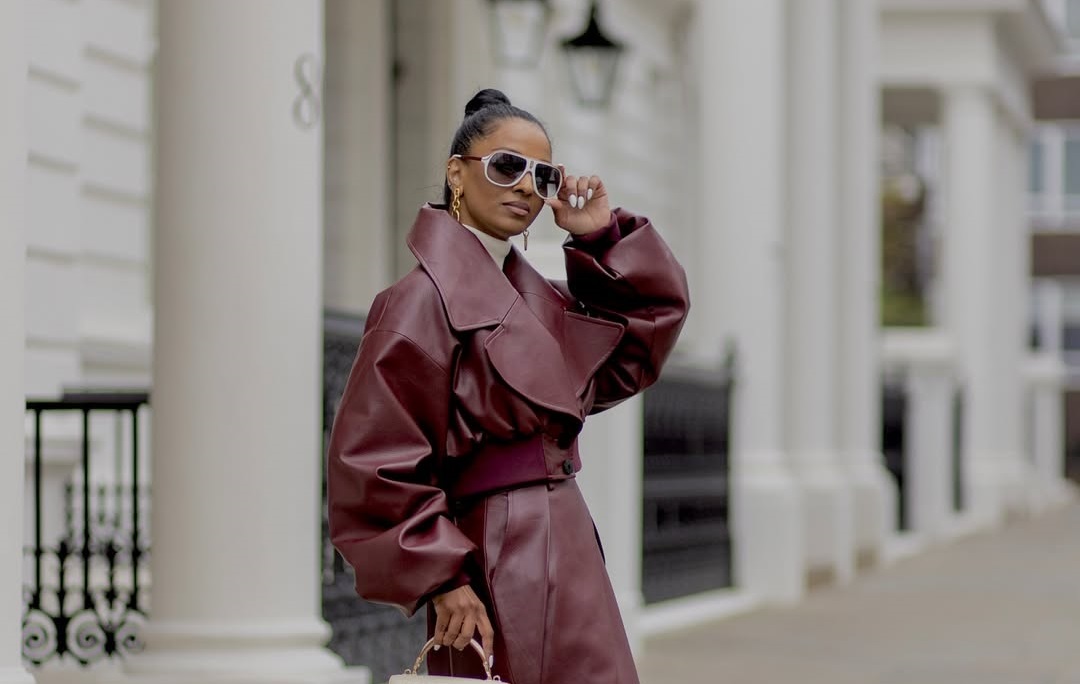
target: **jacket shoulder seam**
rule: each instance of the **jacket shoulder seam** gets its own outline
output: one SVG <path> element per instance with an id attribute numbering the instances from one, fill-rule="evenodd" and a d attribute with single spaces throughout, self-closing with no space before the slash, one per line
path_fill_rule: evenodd
<path id="1" fill-rule="evenodd" d="M 391 329 L 375 328 L 368 333 L 371 335 L 382 334 L 395 336 L 403 339 L 419 352 L 441 371 L 449 377 L 449 368 L 438 360 L 414 339 L 404 333 Z"/>

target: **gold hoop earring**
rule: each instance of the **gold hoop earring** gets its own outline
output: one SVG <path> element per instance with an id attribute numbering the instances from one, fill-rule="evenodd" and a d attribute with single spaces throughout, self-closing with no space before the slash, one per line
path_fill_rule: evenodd
<path id="1" fill-rule="evenodd" d="M 528 245 L 529 230 L 527 229 L 526 229 L 523 234 L 524 242 L 524 250 L 527 251 Z"/>
<path id="2" fill-rule="evenodd" d="M 461 222 L 460 209 L 462 191 L 460 187 L 455 187 L 453 191 L 453 198 L 451 208 L 451 212 L 454 217 L 459 223 Z"/>

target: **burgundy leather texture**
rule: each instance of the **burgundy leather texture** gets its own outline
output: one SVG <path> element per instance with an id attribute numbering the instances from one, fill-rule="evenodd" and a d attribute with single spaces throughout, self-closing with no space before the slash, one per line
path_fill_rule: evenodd
<path id="1" fill-rule="evenodd" d="M 485 443 L 467 458 L 455 459 L 457 467 L 447 470 L 445 480 L 445 489 L 452 500 L 460 500 L 534 484 L 568 478 L 580 470 L 581 462 L 578 454 L 576 440 L 564 449 L 555 444 L 551 444 L 547 435 L 540 434 L 527 439 L 509 443 L 495 442 Z M 556 470 L 551 470 L 554 463 Z"/>
<path id="2" fill-rule="evenodd" d="M 635 684 L 639 682 L 616 600 L 606 572 L 589 513 L 574 478 L 557 483 L 528 487 L 490 496 L 462 510 L 457 519 L 460 529 L 483 551 L 484 593 L 480 594 L 492 610 L 495 632 L 495 674 L 510 684 L 557 684 L 581 682 L 591 684 Z M 484 673 L 474 653 L 444 648 L 428 657 L 430 673 L 483 679 Z"/>
<path id="3" fill-rule="evenodd" d="M 468 581 L 487 602 L 499 625 L 496 637 L 512 684 L 637 682 L 589 516 L 572 477 L 581 464 L 575 442 L 585 417 L 626 400 L 655 381 L 682 328 L 689 305 L 685 273 L 648 220 L 617 209 L 609 226 L 588 237 L 569 240 L 564 244 L 568 281 L 552 283 L 535 271 L 515 248 L 501 271 L 478 240 L 441 207 L 422 207 L 408 240 L 419 266 L 376 298 L 333 425 L 328 452 L 328 499 L 331 540 L 355 571 L 357 592 L 368 600 L 394 605 L 410 616 L 435 594 Z M 538 473 L 538 439 L 549 483 L 452 501 L 456 476 L 484 482 L 483 461 L 496 464 L 502 454 L 533 461 L 514 486 L 525 484 Z M 486 532 L 483 520 L 498 520 L 507 519 Z M 506 467 L 499 488 L 515 477 Z"/>

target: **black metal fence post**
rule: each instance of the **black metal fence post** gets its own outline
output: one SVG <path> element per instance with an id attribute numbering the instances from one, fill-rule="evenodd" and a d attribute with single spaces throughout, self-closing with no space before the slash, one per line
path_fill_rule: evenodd
<path id="1" fill-rule="evenodd" d="M 670 368 L 645 394 L 642 541 L 642 590 L 646 604 L 731 586 L 731 539 L 728 525 L 730 416 L 733 381 L 733 367 L 722 372 L 682 371 Z"/>
<path id="2" fill-rule="evenodd" d="M 146 600 L 137 580 L 147 554 L 140 525 L 140 506 L 138 428 L 140 409 L 150 402 L 147 392 L 131 393 L 69 393 L 56 400 L 27 400 L 25 409 L 33 415 L 33 480 L 34 512 L 32 545 L 24 551 L 32 560 L 34 569 L 30 583 L 24 587 L 23 656 L 29 666 L 37 667 L 51 661 L 69 661 L 86 666 L 141 650 L 140 628 L 146 617 Z M 133 423 L 132 467 L 133 481 L 130 492 L 117 485 L 113 524 L 108 519 L 108 489 L 102 487 L 94 497 L 91 474 L 91 414 L 111 413 L 118 418 L 130 412 Z M 43 416 L 76 412 L 81 415 L 80 460 L 78 470 L 82 481 L 79 490 L 66 483 L 64 511 L 47 511 L 44 506 L 43 457 Z M 43 531 L 46 514 L 65 515 L 65 533 L 53 546 L 45 541 Z M 132 529 L 123 530 L 120 513 L 129 494 L 132 511 Z M 78 519 L 75 514 L 75 495 L 81 496 Z"/>

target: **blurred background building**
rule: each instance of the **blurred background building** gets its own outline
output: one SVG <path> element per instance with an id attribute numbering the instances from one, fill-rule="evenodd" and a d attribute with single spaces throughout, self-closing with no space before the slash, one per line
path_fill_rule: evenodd
<path id="1" fill-rule="evenodd" d="M 546 123 L 558 162 L 603 177 L 615 202 L 652 219 L 688 269 L 695 306 L 669 371 L 645 396 L 591 420 L 583 434 L 581 480 L 605 543 L 609 569 L 635 647 L 648 635 L 762 605 L 797 602 L 816 585 L 846 582 L 862 570 L 1057 504 L 1080 478 L 1080 1 L 1059 0 L 0 0 L 0 386 L 3 392 L 0 559 L 0 681 L 273 678 L 284 681 L 377 680 L 412 663 L 424 626 L 352 597 L 351 577 L 320 535 L 321 446 L 373 296 L 414 266 L 403 241 L 422 202 L 438 201 L 451 137 L 472 94 L 494 85 Z M 544 215 L 532 230 L 527 258 L 549 277 L 562 277 L 561 234 Z"/>

